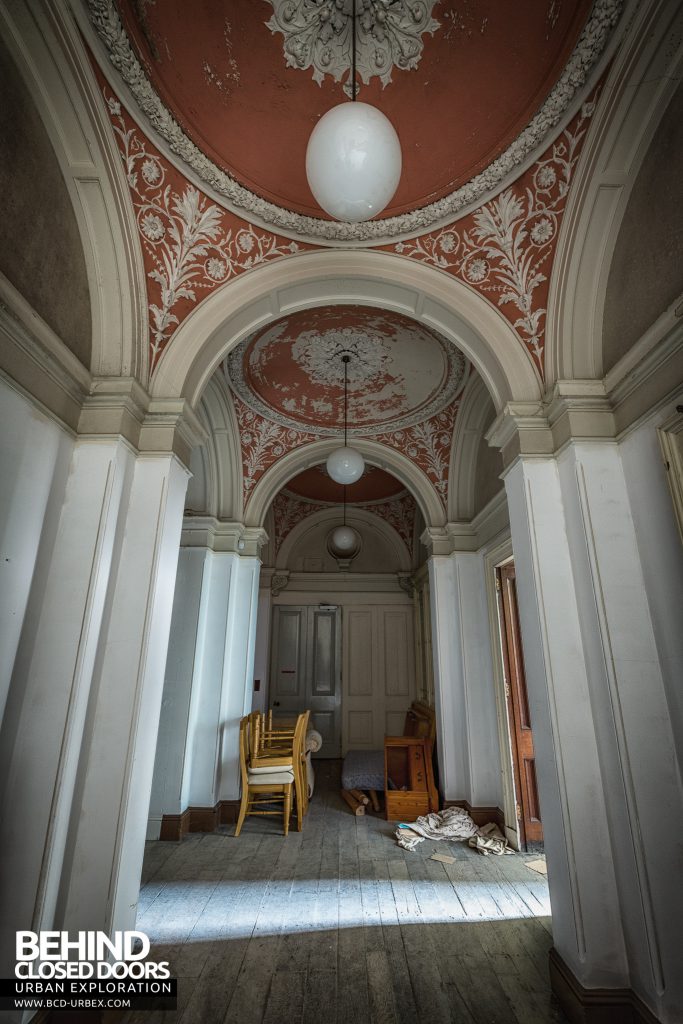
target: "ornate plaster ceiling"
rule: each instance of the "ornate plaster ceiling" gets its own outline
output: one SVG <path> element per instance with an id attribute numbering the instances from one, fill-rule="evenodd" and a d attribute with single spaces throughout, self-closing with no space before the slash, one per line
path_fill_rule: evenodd
<path id="1" fill-rule="evenodd" d="M 400 0 L 362 0 L 369 17 L 365 37 L 392 62 L 390 85 L 384 73 L 362 85 L 361 98 L 378 106 L 393 120 L 403 144 L 404 170 L 397 194 L 382 220 L 373 225 L 340 225 L 327 223 L 308 190 L 304 166 L 306 143 L 319 117 L 346 97 L 333 74 L 311 74 L 324 61 L 318 39 L 315 60 L 294 32 L 288 35 L 284 15 L 291 11 L 291 25 L 312 6 L 333 12 L 347 0 L 324 0 L 313 6 L 302 0 L 232 0 L 229 10 L 208 0 L 193 5 L 189 27 L 187 5 L 177 0 L 117 0 L 88 0 L 91 14 L 115 64 L 157 130 L 190 166 L 238 209 L 285 230 L 331 239 L 378 237 L 425 228 L 489 193 L 524 157 L 541 144 L 585 82 L 618 17 L 622 0 L 563 0 L 532 0 L 517 6 L 485 0 L 410 4 Z M 383 8 L 406 10 L 396 24 L 407 25 L 412 7 L 423 13 L 407 34 L 415 51 L 408 62 L 414 70 L 401 69 L 397 45 L 386 47 L 390 26 L 376 21 Z M 327 41 L 330 71 L 345 58 L 334 31 Z"/>
<path id="2" fill-rule="evenodd" d="M 288 493 L 294 496 L 311 502 L 341 504 L 344 497 L 344 487 L 331 480 L 323 464 L 303 471 L 289 481 L 284 489 Z M 346 496 L 348 504 L 375 502 L 395 498 L 405 493 L 404 485 L 392 475 L 385 471 L 373 466 L 368 466 L 360 480 L 346 488 Z"/>
<path id="3" fill-rule="evenodd" d="M 456 398 L 464 383 L 468 367 L 464 356 L 451 344 L 432 331 L 402 315 L 368 307 L 336 306 L 306 310 L 286 317 L 247 338 L 226 358 L 225 371 L 233 390 L 255 412 L 285 427 L 308 430 L 320 435 L 340 435 L 344 422 L 343 354 L 348 353 L 348 431 L 368 435 L 403 429 L 438 414 Z"/>

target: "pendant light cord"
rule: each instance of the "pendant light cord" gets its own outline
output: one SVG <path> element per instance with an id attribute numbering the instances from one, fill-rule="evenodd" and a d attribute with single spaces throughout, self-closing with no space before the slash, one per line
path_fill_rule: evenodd
<path id="1" fill-rule="evenodd" d="M 352 101 L 356 102 L 356 19 L 356 0 L 352 0 Z"/>
<path id="2" fill-rule="evenodd" d="M 344 368 L 344 447 L 347 448 L 348 401 L 348 364 L 351 358 L 347 353 L 342 356 Z M 347 486 L 343 484 L 343 525 L 346 526 L 346 514 Z M 355 8 L 355 0 L 354 1 L 354 10 Z"/>
<path id="3" fill-rule="evenodd" d="M 348 368 L 349 356 L 346 355 L 342 357 L 344 365 L 344 446 L 347 447 L 347 429 L 348 407 L 348 398 L 347 394 L 348 380 Z"/>

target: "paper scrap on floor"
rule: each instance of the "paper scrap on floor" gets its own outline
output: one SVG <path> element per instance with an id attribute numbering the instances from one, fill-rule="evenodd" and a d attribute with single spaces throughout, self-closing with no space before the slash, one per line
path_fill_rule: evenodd
<path id="1" fill-rule="evenodd" d="M 436 852 L 431 855 L 431 859 L 435 861 L 448 864 L 452 864 L 456 862 L 456 858 L 446 854 Z"/>
<path id="2" fill-rule="evenodd" d="M 470 845 L 485 856 L 491 854 L 500 855 L 514 852 L 508 848 L 507 841 L 502 835 L 496 825 L 492 823 L 478 828 L 466 810 L 460 807 L 451 807 L 441 812 L 419 817 L 412 823 L 400 823 L 395 835 L 400 847 L 412 852 L 417 845 L 425 839 L 440 840 L 468 840 Z"/>
<path id="3" fill-rule="evenodd" d="M 547 875 L 547 866 L 544 858 L 525 862 L 527 867 L 542 874 Z"/>

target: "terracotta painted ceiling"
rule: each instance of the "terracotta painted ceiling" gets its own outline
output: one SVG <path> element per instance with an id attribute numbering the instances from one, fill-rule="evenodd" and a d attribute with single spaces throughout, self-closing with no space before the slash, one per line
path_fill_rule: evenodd
<path id="1" fill-rule="evenodd" d="M 344 496 L 344 487 L 331 480 L 323 464 L 306 470 L 293 477 L 287 484 L 285 490 L 296 497 L 317 503 L 325 503 L 342 504 Z M 351 504 L 373 502 L 395 498 L 406 492 L 404 485 L 389 473 L 377 467 L 367 466 L 362 478 L 346 488 L 347 503 Z"/>
<path id="2" fill-rule="evenodd" d="M 304 170 L 306 143 L 321 114 L 346 99 L 340 84 L 327 74 L 318 85 L 309 69 L 286 66 L 283 35 L 265 25 L 274 13 L 270 0 L 232 0 L 228 6 L 211 0 L 197 0 L 190 6 L 183 0 L 118 0 L 120 14 L 135 51 L 157 93 L 189 137 L 216 164 L 257 195 L 288 209 L 318 217 L 322 216 L 309 191 Z M 398 192 L 383 217 L 402 213 L 446 196 L 490 164 L 516 138 L 548 96 L 577 41 L 591 7 L 589 0 L 528 0 L 518 5 L 490 0 L 442 0 L 431 5 L 436 28 L 419 36 L 421 51 L 416 70 L 392 69 L 391 81 L 385 89 L 377 76 L 361 86 L 359 98 L 379 107 L 393 121 L 402 143 L 404 167 Z M 358 7 L 381 8 L 376 0 L 364 0 Z"/>
<path id="3" fill-rule="evenodd" d="M 335 306 L 302 311 L 282 319 L 246 339 L 226 358 L 225 371 L 233 391 L 255 412 L 285 427 L 309 430 L 321 436 L 341 434 L 344 420 L 344 353 L 351 357 L 347 365 L 349 432 L 370 435 L 405 428 L 437 414 L 455 400 L 464 383 L 468 367 L 462 354 L 435 332 L 399 314 L 369 307 Z"/>

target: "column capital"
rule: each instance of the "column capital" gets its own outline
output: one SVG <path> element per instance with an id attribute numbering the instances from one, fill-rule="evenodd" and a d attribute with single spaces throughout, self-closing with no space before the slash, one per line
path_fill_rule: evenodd
<path id="1" fill-rule="evenodd" d="M 593 440 L 614 439 L 616 432 L 614 415 L 603 380 L 558 380 L 547 395 L 545 403 L 547 419 L 552 431 L 555 451 L 571 440 Z"/>
<path id="2" fill-rule="evenodd" d="M 78 423 L 78 436 L 104 437 L 123 436 L 136 451 L 148 453 L 173 453 L 188 466 L 192 447 L 206 440 L 206 432 L 188 401 L 182 398 L 166 399 L 152 399 L 135 378 L 113 377 L 97 377 L 92 379 L 89 393 L 84 400 Z"/>
<path id="3" fill-rule="evenodd" d="M 183 523 L 181 547 L 202 547 L 218 552 L 231 552 L 243 557 L 259 557 L 261 548 L 268 543 L 268 535 L 262 527 L 247 527 L 241 522 L 223 521 L 211 516 L 186 516 Z"/>
<path id="4" fill-rule="evenodd" d="M 602 380 L 559 380 L 550 388 L 542 402 L 511 402 L 506 405 L 488 430 L 486 438 L 491 446 L 500 448 L 505 466 L 509 466 L 518 456 L 539 457 L 554 455 L 566 444 L 573 440 L 605 440 L 614 438 L 616 431 L 613 411 Z"/>
<path id="5" fill-rule="evenodd" d="M 457 551 L 475 551 L 478 546 L 477 533 L 471 522 L 449 522 L 441 527 L 426 527 L 420 538 L 423 545 L 427 548 L 430 557 L 438 555 L 447 556 Z"/>

